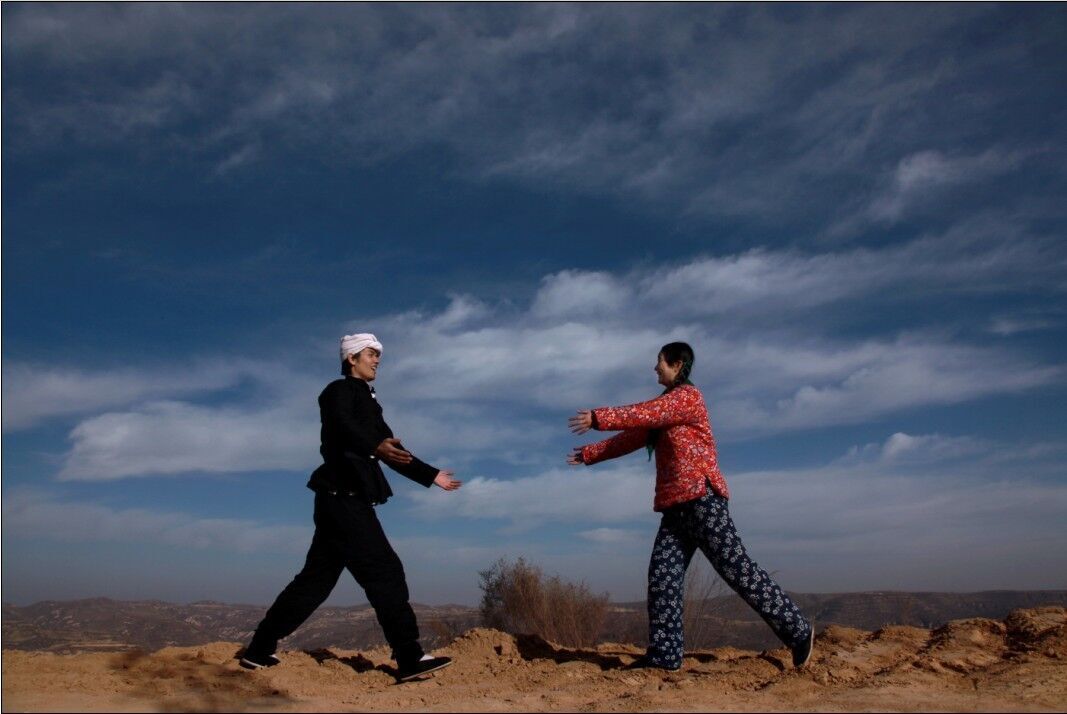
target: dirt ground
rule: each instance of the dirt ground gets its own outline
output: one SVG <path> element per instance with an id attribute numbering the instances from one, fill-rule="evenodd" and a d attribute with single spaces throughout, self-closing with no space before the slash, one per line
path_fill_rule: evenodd
<path id="1" fill-rule="evenodd" d="M 252 673 L 237 666 L 238 643 L 222 643 L 144 653 L 86 653 L 69 655 L 5 650 L 3 654 L 3 711 L 491 711 L 1063 711 L 1067 706 L 1067 611 L 1062 606 L 1013 611 L 1004 621 L 977 619 L 955 621 L 934 631 L 897 625 L 872 633 L 833 625 L 818 633 L 813 661 L 803 670 L 792 670 L 786 649 L 758 652 L 723 648 L 688 653 L 680 673 L 621 669 L 641 652 L 633 646 L 606 644 L 585 651 L 560 648 L 533 637 L 516 637 L 489 629 L 473 629 L 437 653 L 455 657 L 455 665 L 420 681 L 396 685 L 386 650 L 329 650 L 281 652 L 282 665 Z"/>

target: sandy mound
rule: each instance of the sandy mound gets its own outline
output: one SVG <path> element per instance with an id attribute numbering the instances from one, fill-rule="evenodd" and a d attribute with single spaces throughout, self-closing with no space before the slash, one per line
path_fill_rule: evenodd
<path id="1" fill-rule="evenodd" d="M 1067 628 L 1063 616 L 1064 608 L 1056 607 L 1045 607 L 1026 610 L 1016 610 L 1009 614 L 1005 621 L 1008 639 L 1013 649 L 1026 652 L 1041 651 L 1050 658 L 1067 657 Z"/>
<path id="2" fill-rule="evenodd" d="M 215 643 L 201 647 L 167 648 L 154 653 L 86 653 L 70 655 L 12 651 L 3 652 L 3 699 L 5 711 L 81 710 L 156 711 L 526 710 L 611 711 L 682 710 L 892 710 L 897 711 L 1060 710 L 1067 699 L 1067 611 L 1062 606 L 1013 611 L 1003 622 L 985 619 L 958 620 L 935 630 L 893 626 L 872 632 L 831 625 L 818 635 L 813 662 L 802 671 L 792 670 L 785 648 L 763 652 L 725 648 L 687 653 L 682 673 L 623 670 L 641 652 L 636 646 L 609 644 L 583 650 L 559 647 L 532 636 L 514 636 L 488 629 L 474 628 L 437 653 L 455 657 L 454 666 L 422 681 L 397 686 L 386 650 L 351 651 L 331 649 L 282 652 L 283 664 L 268 670 L 247 672 L 237 665 L 238 643 Z"/>

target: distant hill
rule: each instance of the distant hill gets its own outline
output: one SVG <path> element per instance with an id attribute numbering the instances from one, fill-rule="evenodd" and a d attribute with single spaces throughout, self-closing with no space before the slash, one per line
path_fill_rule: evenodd
<path id="1" fill-rule="evenodd" d="M 69 601 L 46 601 L 24 607 L 2 605 L 2 636 L 4 649 L 45 650 L 60 652 L 121 650 L 138 648 L 151 651 L 168 646 L 191 646 L 219 641 L 246 642 L 264 614 L 266 606 L 203 602 L 175 604 L 158 601 L 121 601 L 99 598 Z M 871 592 L 792 595 L 805 613 L 816 620 L 818 629 L 834 624 L 872 631 L 892 623 L 933 629 L 951 620 L 974 617 L 1002 619 L 1014 609 L 1053 605 L 1067 606 L 1067 590 L 1047 591 L 993 591 L 970 593 Z M 687 643 L 690 647 L 732 646 L 750 649 L 768 649 L 778 644 L 762 621 L 737 597 L 731 594 L 689 608 Z M 291 650 L 331 647 L 363 649 L 384 644 L 380 629 L 369 606 L 320 608 L 283 646 Z M 440 647 L 480 622 L 478 609 L 460 605 L 430 606 L 414 605 L 426 647 Z M 601 641 L 628 642 L 643 645 L 647 635 L 644 602 L 613 603 L 601 633 Z"/>
<path id="2" fill-rule="evenodd" d="M 4 649 L 43 650 L 61 652 L 135 649 L 153 650 L 168 646 L 191 646 L 216 641 L 246 642 L 264 615 L 267 606 L 222 603 L 207 601 L 188 604 L 175 604 L 159 601 L 120 601 L 102 598 L 66 601 L 46 601 L 23 607 L 3 604 L 2 636 Z M 332 646 L 359 649 L 385 644 L 371 607 L 365 605 L 352 607 L 322 607 L 291 637 L 285 641 L 285 646 L 294 649 Z M 462 632 L 477 625 L 480 618 L 475 608 L 452 605 L 433 607 L 413 605 L 420 622 L 424 645 L 433 647 L 449 641 Z"/>
<path id="3" fill-rule="evenodd" d="M 805 614 L 815 620 L 817 629 L 833 624 L 874 631 L 887 625 L 903 625 L 926 628 L 936 628 L 952 620 L 976 617 L 1003 619 L 1011 610 L 1048 605 L 1067 606 L 1067 590 L 1042 590 L 1038 591 L 989 591 L 966 593 L 880 591 L 853 593 L 789 593 Z M 693 647 L 732 646 L 749 649 L 765 649 L 779 646 L 778 641 L 759 617 L 737 596 L 732 593 L 703 602 L 687 618 L 687 645 Z M 645 602 L 616 603 L 602 633 L 602 640 L 644 643 L 646 636 Z"/>

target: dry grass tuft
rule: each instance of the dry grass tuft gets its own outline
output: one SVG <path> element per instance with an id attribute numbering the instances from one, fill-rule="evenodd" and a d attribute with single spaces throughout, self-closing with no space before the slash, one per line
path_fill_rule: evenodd
<path id="1" fill-rule="evenodd" d="M 481 613 L 485 626 L 516 634 L 533 634 L 551 642 L 570 647 L 585 647 L 595 645 L 607 611 L 608 595 L 592 593 L 584 582 L 576 583 L 567 582 L 556 576 L 546 577 L 540 568 L 520 558 L 514 563 L 501 559 L 480 574 L 482 594 Z"/>

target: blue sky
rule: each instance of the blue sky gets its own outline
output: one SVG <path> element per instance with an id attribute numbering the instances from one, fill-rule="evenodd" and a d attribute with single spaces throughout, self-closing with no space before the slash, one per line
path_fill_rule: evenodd
<path id="1" fill-rule="evenodd" d="M 377 387 L 393 429 L 415 453 L 467 481 L 461 492 L 426 491 L 392 474 L 396 496 L 379 514 L 405 563 L 416 602 L 477 602 L 478 572 L 500 557 L 528 559 L 622 599 L 640 599 L 657 516 L 651 511 L 653 468 L 640 454 L 585 470 L 565 466 L 574 409 L 642 400 L 658 393 L 652 368 L 659 345 L 682 338 L 696 347 L 695 380 L 707 397 L 736 521 L 752 555 L 791 591 L 1067 588 L 1067 483 L 1066 216 L 1067 14 L 1061 5 L 233 5 L 5 3 L 3 10 L 3 601 L 99 596 L 267 603 L 299 568 L 311 534 L 306 476 L 318 463 L 316 395 L 336 374 L 339 335 L 370 330 L 386 345 Z M 331 602 L 363 602 L 358 586 L 345 578 Z"/>

